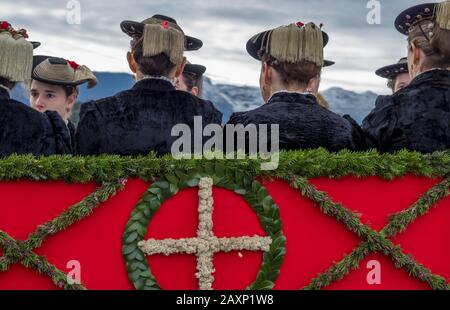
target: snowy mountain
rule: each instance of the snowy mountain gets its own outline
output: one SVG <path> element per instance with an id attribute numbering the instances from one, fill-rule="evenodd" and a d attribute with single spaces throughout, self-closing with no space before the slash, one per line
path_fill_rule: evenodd
<path id="1" fill-rule="evenodd" d="M 230 85 L 215 83 L 209 78 L 205 76 L 204 87 L 204 98 L 213 102 L 216 107 L 223 113 L 223 121 L 226 122 L 233 112 L 251 110 L 261 106 L 263 102 L 259 88 L 255 87 Z M 339 88 L 331 88 L 321 92 L 328 102 L 331 110 L 339 114 L 349 114 L 357 121 L 361 123 L 363 119 L 373 108 L 377 94 L 368 91 L 363 93 L 357 93 Z M 83 86 L 81 88 L 79 99 L 81 103 L 110 96 L 116 93 L 131 88 L 134 82 L 131 74 L 121 73 L 115 73 L 97 72 L 96 75 L 99 80 L 98 86 L 90 90 Z M 17 99 L 23 102 L 28 103 L 25 85 L 20 84 L 12 91 L 12 97 Z M 74 121 L 77 121 L 77 112 L 79 108 L 78 105 L 73 113 Z"/>
<path id="2" fill-rule="evenodd" d="M 372 110 L 374 108 L 376 99 L 378 95 L 370 91 L 367 91 L 363 93 L 358 93 L 351 91 L 346 90 L 337 87 L 333 87 L 326 90 L 322 92 L 322 94 L 329 104 L 330 110 L 341 115 L 349 114 L 351 116 L 359 123 L 362 123 L 362 121 Z"/>

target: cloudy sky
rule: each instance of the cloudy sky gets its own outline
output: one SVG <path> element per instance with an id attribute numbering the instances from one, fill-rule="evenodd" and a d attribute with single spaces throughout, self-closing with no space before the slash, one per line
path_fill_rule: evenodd
<path id="1" fill-rule="evenodd" d="M 331 36 L 325 52 L 326 58 L 338 62 L 334 67 L 324 69 L 322 89 L 337 86 L 360 92 L 370 90 L 380 93 L 387 93 L 385 81 L 372 73 L 379 67 L 395 62 L 401 57 L 406 56 L 406 38 L 395 30 L 393 24 L 396 16 L 405 8 L 425 2 L 420 0 L 371 0 L 381 4 L 381 23 L 372 25 L 367 22 L 369 0 L 188 0 L 132 0 L 122 1 L 100 0 L 79 0 L 80 8 L 80 24 L 68 23 L 76 9 L 71 6 L 74 1 L 62 0 L 1 0 L 0 20 L 7 20 L 15 26 L 28 29 L 31 40 L 42 41 L 42 46 L 37 50 L 37 54 L 60 56 L 84 64 L 97 71 L 129 72 L 125 56 L 129 46 L 129 38 L 121 32 L 119 25 L 122 20 L 133 20 L 140 21 L 155 14 L 162 14 L 174 17 L 187 34 L 204 40 L 204 47 L 199 52 L 188 52 L 187 57 L 192 62 L 207 65 L 209 76 L 218 81 L 234 84 L 256 86 L 258 82 L 260 64 L 246 54 L 245 44 L 252 35 L 267 29 L 297 21 L 324 23 L 324 30 Z"/>

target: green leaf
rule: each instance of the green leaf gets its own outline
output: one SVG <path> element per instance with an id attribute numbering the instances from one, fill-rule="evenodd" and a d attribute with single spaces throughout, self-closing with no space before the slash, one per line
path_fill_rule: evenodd
<path id="1" fill-rule="evenodd" d="M 132 253 L 133 252 L 137 250 L 137 245 L 133 243 L 133 244 L 124 245 L 122 248 L 122 251 L 123 255 L 127 255 Z"/>
<path id="2" fill-rule="evenodd" d="M 197 178 L 194 178 L 187 180 L 186 183 L 188 187 L 197 187 L 199 183 L 199 179 Z"/>
<path id="3" fill-rule="evenodd" d="M 149 192 L 155 195 L 160 195 L 161 193 L 161 189 L 157 187 L 153 187 L 153 186 L 149 188 L 148 191 Z"/>
<path id="4" fill-rule="evenodd" d="M 135 241 L 136 240 L 138 236 L 137 232 L 132 232 L 132 233 L 128 235 L 129 236 L 125 239 L 125 243 L 128 244 Z"/>
<path id="5" fill-rule="evenodd" d="M 234 190 L 234 192 L 240 195 L 244 195 L 248 192 L 246 190 L 241 188 L 242 189 L 238 189 Z"/>
<path id="6" fill-rule="evenodd" d="M 269 215 L 270 212 L 272 208 L 273 202 L 270 196 L 266 196 L 263 200 L 263 208 L 265 213 Z"/>
<path id="7" fill-rule="evenodd" d="M 161 180 L 155 181 L 152 185 L 152 186 L 156 186 L 160 188 L 161 189 L 168 189 L 169 187 L 169 183 L 166 181 L 159 179 Z"/>
<path id="8" fill-rule="evenodd" d="M 173 184 L 178 184 L 179 180 L 175 175 L 176 174 L 171 173 L 167 173 L 165 176 L 166 180 Z"/>
<path id="9" fill-rule="evenodd" d="M 266 280 L 262 282 L 257 284 L 257 286 L 253 289 L 260 290 L 272 290 L 274 286 L 274 283 L 270 281 Z"/>

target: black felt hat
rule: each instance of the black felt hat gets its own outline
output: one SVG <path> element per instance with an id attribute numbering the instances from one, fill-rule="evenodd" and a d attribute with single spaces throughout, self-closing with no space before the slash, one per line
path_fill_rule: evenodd
<path id="1" fill-rule="evenodd" d="M 33 45 L 33 49 L 39 48 L 38 47 L 42 44 L 39 42 L 35 41 L 31 41 L 29 42 Z"/>
<path id="2" fill-rule="evenodd" d="M 170 17 L 162 15 L 155 15 L 141 22 L 129 21 L 123 21 L 120 26 L 123 32 L 133 38 L 142 36 L 144 32 L 145 25 L 148 24 L 163 23 L 161 22 L 167 21 L 174 28 L 180 31 L 184 34 L 184 32 L 181 27 L 177 24 L 176 20 Z M 198 50 L 203 46 L 203 42 L 196 38 L 189 36 L 185 35 L 185 51 L 194 51 Z"/>
<path id="3" fill-rule="evenodd" d="M 420 22 L 426 20 L 432 20 L 434 17 L 436 8 L 439 3 L 425 3 L 427 4 L 422 4 L 411 7 L 405 10 L 399 14 L 395 21 L 395 26 L 398 31 L 403 34 L 408 35 L 411 28 L 418 24 Z"/>
<path id="4" fill-rule="evenodd" d="M 207 68 L 205 66 L 194 64 L 186 64 L 184 71 L 186 73 L 190 73 L 195 75 L 198 77 L 202 76 L 206 71 Z"/>
<path id="5" fill-rule="evenodd" d="M 396 64 L 394 64 L 380 68 L 375 73 L 379 76 L 383 78 L 390 79 L 394 79 L 400 74 L 409 72 L 408 68 L 407 59 L 408 58 L 404 57 L 399 60 Z"/>
<path id="6" fill-rule="evenodd" d="M 88 88 L 92 88 L 99 82 L 90 69 L 85 66 L 79 65 L 74 62 L 61 58 L 41 55 L 33 56 L 33 62 L 32 79 L 48 84 L 66 86 L 77 86 L 88 82 Z"/>
<path id="7" fill-rule="evenodd" d="M 251 38 L 247 43 L 246 48 L 248 53 L 254 58 L 261 61 L 262 52 L 266 52 L 270 54 L 270 50 L 272 35 L 275 30 L 282 28 L 282 27 L 278 27 L 278 28 L 267 30 L 256 35 Z M 329 41 L 329 37 L 327 33 L 321 30 L 323 39 L 323 48 L 327 45 Z M 325 67 L 334 65 L 336 62 L 328 60 L 323 60 L 323 66 Z M 300 28 L 306 27 L 304 23 L 296 23 L 295 25 Z M 284 27 L 288 26 L 283 26 Z"/>

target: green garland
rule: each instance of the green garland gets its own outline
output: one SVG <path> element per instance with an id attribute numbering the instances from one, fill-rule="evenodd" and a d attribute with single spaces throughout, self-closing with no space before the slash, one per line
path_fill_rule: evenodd
<path id="1" fill-rule="evenodd" d="M 0 230 L 0 247 L 4 249 L 4 254 L 0 259 L 0 271 L 7 271 L 10 265 L 20 262 L 24 266 L 35 270 L 40 274 L 49 276 L 54 284 L 60 288 L 68 290 L 83 290 L 87 288 L 80 284 L 70 284 L 67 279 L 67 275 L 48 262 L 45 258 L 34 253 L 33 251 L 41 246 L 44 240 L 48 237 L 66 229 L 73 224 L 87 217 L 92 214 L 94 209 L 98 207 L 101 203 L 106 201 L 120 189 L 123 189 L 126 181 L 122 178 L 116 182 L 104 184 L 91 194 L 78 203 L 68 209 L 56 218 L 42 225 L 38 226 L 35 232 L 31 233 L 26 241 L 16 241 L 4 232 Z"/>
<path id="2" fill-rule="evenodd" d="M 7 270 L 11 264 L 18 263 L 50 277 L 56 286 L 67 289 L 85 289 L 83 285 L 69 284 L 65 274 L 33 251 L 42 245 L 46 238 L 67 228 L 74 223 L 90 215 L 93 210 L 123 187 L 126 179 L 130 177 L 149 181 L 163 175 L 169 183 L 169 188 L 164 190 L 164 196 L 174 192 L 173 184 L 174 178 L 181 179 L 179 173 L 185 173 L 191 180 L 200 170 L 209 175 L 235 181 L 246 189 L 250 186 L 259 186 L 254 180 L 258 177 L 269 178 L 280 178 L 288 181 L 292 187 L 299 189 L 303 195 L 313 201 L 323 213 L 337 219 L 364 241 L 347 256 L 311 281 L 305 289 L 320 289 L 344 277 L 353 269 L 357 269 L 363 258 L 373 252 L 380 252 L 390 257 L 399 268 L 403 268 L 413 276 L 427 283 L 432 289 L 450 289 L 450 284 L 442 277 L 433 274 L 388 239 L 405 230 L 417 217 L 425 215 L 438 201 L 449 195 L 450 155 L 450 151 L 431 154 L 422 154 L 414 152 L 401 151 L 395 154 L 379 154 L 374 151 L 359 153 L 344 151 L 332 155 L 324 149 L 282 152 L 278 169 L 274 171 L 260 171 L 260 160 L 175 160 L 168 156 L 160 158 L 153 154 L 135 157 L 106 156 L 92 157 L 56 156 L 36 158 L 32 156 L 12 156 L 0 159 L 0 181 L 32 180 L 37 181 L 65 181 L 71 183 L 85 183 L 93 181 L 103 185 L 93 193 L 66 211 L 57 218 L 37 228 L 26 241 L 16 241 L 0 230 L 0 246 L 3 250 L 3 255 L 0 259 L 0 272 Z M 330 197 L 314 188 L 306 179 L 322 176 L 339 178 L 349 175 L 360 177 L 378 176 L 390 180 L 410 173 L 419 176 L 447 178 L 442 182 L 435 186 L 426 193 L 410 208 L 391 217 L 389 223 L 381 232 L 377 232 L 360 222 L 358 216 L 342 206 L 331 201 Z M 284 254 L 284 237 L 279 235 L 272 245 L 280 251 L 271 252 L 271 257 L 264 256 L 264 261 L 269 263 L 263 266 L 255 283 L 250 288 L 267 289 L 272 287 Z M 137 288 L 159 288 L 146 266 L 134 262 L 128 266 L 130 277 Z M 145 234 L 143 222 L 147 222 L 159 206 L 154 205 L 149 209 L 146 204 L 137 204 L 136 213 L 132 215 L 130 221 L 137 220 L 139 209 L 145 216 L 139 222 L 141 226 L 137 236 Z M 260 217 L 261 222 L 266 229 L 278 215 L 272 214 L 261 217 L 266 211 L 262 209 L 256 210 L 262 201 L 248 199 Z M 135 241 L 133 234 L 124 235 L 124 244 L 130 244 Z M 142 274 L 137 274 L 144 271 L 144 284 L 139 280 Z M 241 178 L 237 171 L 245 171 Z M 139 253 L 133 258 L 142 258 Z M 271 205 L 271 209 L 274 213 L 275 205 Z"/>
<path id="3" fill-rule="evenodd" d="M 177 170 L 173 173 L 166 174 L 152 184 L 138 203 L 131 215 L 122 239 L 122 251 L 130 280 L 136 289 L 143 290 L 150 290 L 161 289 L 151 272 L 144 254 L 138 246 L 138 242 L 144 239 L 147 233 L 147 228 L 150 220 L 166 200 L 183 189 L 198 186 L 200 178 L 208 176 L 212 178 L 215 186 L 221 187 L 232 191 L 242 196 L 250 204 L 257 215 L 263 228 L 273 241 L 268 252 L 264 253 L 262 265 L 256 280 L 248 289 L 253 290 L 263 290 L 272 289 L 285 255 L 285 238 L 282 232 L 278 206 L 273 201 L 265 189 L 257 181 L 241 172 L 230 170 L 219 164 L 207 164 L 201 169 L 187 171 Z"/>
<path id="4" fill-rule="evenodd" d="M 450 173 L 450 152 L 439 152 L 432 154 L 422 154 L 414 152 L 401 151 L 395 154 L 379 154 L 375 151 L 358 153 L 347 151 L 332 154 L 323 149 L 281 152 L 279 167 L 276 171 L 260 171 L 261 160 L 242 160 L 175 160 L 169 156 L 161 157 L 151 154 L 147 156 L 125 157 L 111 155 L 92 157 L 55 156 L 36 158 L 32 156 L 10 156 L 0 160 L 0 180 L 6 181 L 23 179 L 44 181 L 55 180 L 62 180 L 72 183 L 86 183 L 94 180 L 99 183 L 112 182 L 120 178 L 140 178 L 144 180 L 149 180 L 157 176 L 176 170 L 188 170 L 200 167 L 207 163 L 217 162 L 231 169 L 243 171 L 253 176 L 270 176 L 283 177 L 293 174 L 308 178 L 327 176 L 333 178 L 338 178 L 349 175 L 354 175 L 359 177 L 378 176 L 387 179 L 403 176 L 409 172 L 419 176 L 434 177 L 443 177 Z"/>
<path id="5" fill-rule="evenodd" d="M 450 194 L 449 187 L 449 179 L 446 179 L 439 184 L 435 186 L 426 193 L 410 208 L 391 217 L 389 224 L 379 233 L 373 230 L 366 225 L 362 224 L 358 216 L 349 210 L 336 203 L 332 202 L 331 198 L 325 193 L 319 191 L 305 179 L 294 176 L 285 179 L 290 181 L 291 186 L 301 191 L 302 195 L 313 201 L 321 210 L 325 214 L 333 217 L 365 241 L 359 245 L 359 247 L 341 261 L 335 264 L 324 273 L 317 276 L 305 289 L 308 290 L 315 290 L 323 288 L 329 285 L 333 282 L 341 279 L 353 269 L 357 269 L 360 263 L 366 256 L 372 252 L 380 252 L 392 259 L 397 268 L 403 268 L 412 276 L 428 284 L 432 289 L 439 290 L 444 290 L 449 288 L 445 278 L 437 275 L 432 274 L 430 270 L 421 265 L 412 257 L 403 253 L 401 247 L 394 244 L 387 238 L 396 236 L 394 235 L 405 230 L 407 225 L 411 223 L 418 217 L 425 214 L 441 199 L 445 198 Z"/>

